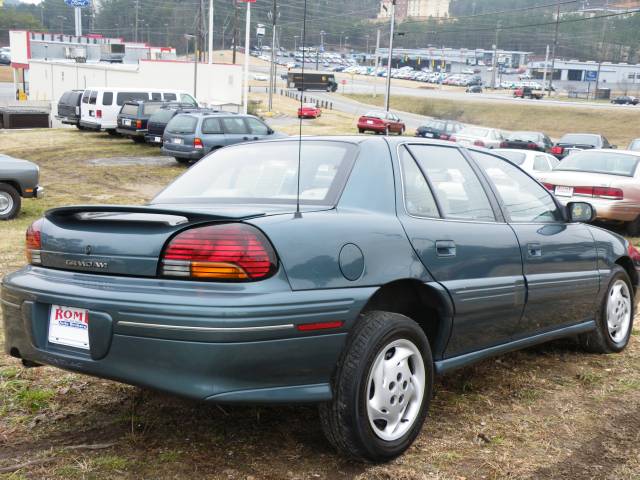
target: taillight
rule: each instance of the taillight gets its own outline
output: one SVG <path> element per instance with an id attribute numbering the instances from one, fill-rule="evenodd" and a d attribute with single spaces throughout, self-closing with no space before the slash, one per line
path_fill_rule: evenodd
<path id="1" fill-rule="evenodd" d="M 485 143 L 484 142 L 480 140 L 476 140 L 475 142 L 474 140 L 474 145 L 477 146 L 481 147 L 485 147 Z"/>
<path id="2" fill-rule="evenodd" d="M 142 121 L 140 120 L 136 120 L 136 127 L 137 129 L 141 129 L 142 127 Z"/>
<path id="3" fill-rule="evenodd" d="M 41 230 L 43 221 L 42 217 L 32 223 L 28 228 L 26 232 L 26 256 L 27 260 L 30 264 L 37 265 L 41 265 Z"/>
<path id="4" fill-rule="evenodd" d="M 527 146 L 528 149 L 537 149 L 538 147 L 539 146 L 535 143 L 529 143 Z"/>
<path id="5" fill-rule="evenodd" d="M 196 137 L 194 140 L 194 148 L 197 149 L 203 149 L 203 143 L 201 139 Z"/>
<path id="6" fill-rule="evenodd" d="M 96 110 L 96 117 L 98 118 L 102 118 L 102 110 Z"/>
<path id="7" fill-rule="evenodd" d="M 559 155 L 563 153 L 564 149 L 563 147 L 557 146 L 553 146 L 551 149 L 551 153 L 555 155 Z"/>
<path id="8" fill-rule="evenodd" d="M 623 190 L 618 188 L 602 187 L 593 187 L 593 197 L 599 197 L 607 199 L 616 200 L 622 200 L 624 197 Z"/>
<path id="9" fill-rule="evenodd" d="M 552 192 L 556 191 L 555 190 L 555 185 L 549 183 L 543 182 L 542 181 L 542 185 L 548 190 Z"/>
<path id="10" fill-rule="evenodd" d="M 628 254 L 630 258 L 635 266 L 640 266 L 640 251 L 634 246 L 630 243 L 628 243 L 628 249 L 627 247 Z"/>
<path id="11" fill-rule="evenodd" d="M 450 140 L 451 137 L 448 134 L 442 133 L 439 135 L 439 139 L 444 140 Z"/>
<path id="12" fill-rule="evenodd" d="M 166 247 L 162 259 L 161 275 L 165 276 L 188 279 L 207 280 L 250 281 L 264 279 L 272 275 L 277 267 L 277 259 L 273 248 L 267 238 L 256 228 L 246 224 L 235 223 L 211 225 L 185 230 L 174 237 Z"/>
<path id="13" fill-rule="evenodd" d="M 503 141 L 503 142 L 500 143 L 500 148 L 508 148 L 508 143 Z"/>
<path id="14" fill-rule="evenodd" d="M 457 138 L 455 136 L 451 135 L 448 140 L 452 142 L 456 142 L 457 140 Z"/>

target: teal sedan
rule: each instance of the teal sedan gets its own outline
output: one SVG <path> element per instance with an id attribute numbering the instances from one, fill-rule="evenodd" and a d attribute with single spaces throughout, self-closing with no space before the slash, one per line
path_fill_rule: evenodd
<path id="1" fill-rule="evenodd" d="M 317 403 L 326 437 L 342 453 L 361 460 L 386 461 L 403 453 L 419 434 L 429 408 L 435 376 L 499 354 L 564 337 L 575 337 L 587 351 L 620 353 L 629 343 L 633 320 L 640 253 L 622 237 L 588 224 L 597 214 L 589 203 L 560 204 L 542 185 L 509 161 L 485 149 L 467 149 L 451 143 L 421 139 L 360 136 L 286 139 L 236 145 L 216 150 L 184 173 L 145 206 L 75 206 L 52 209 L 27 229 L 26 240 L 28 266 L 3 278 L 1 295 L 6 352 L 29 366 L 50 365 L 212 403 Z"/>

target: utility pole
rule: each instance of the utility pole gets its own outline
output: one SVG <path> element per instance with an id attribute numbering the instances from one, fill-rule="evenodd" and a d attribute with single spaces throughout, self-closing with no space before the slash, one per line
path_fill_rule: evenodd
<path id="1" fill-rule="evenodd" d="M 208 64 L 213 64 L 213 37 L 214 15 L 214 5 L 213 0 L 209 0 L 209 7 L 208 30 Z"/>
<path id="2" fill-rule="evenodd" d="M 232 45 L 233 43 L 232 58 L 232 62 L 235 66 L 236 62 L 236 52 L 237 46 L 238 28 L 238 11 L 237 0 L 233 0 L 234 8 L 233 32 L 233 38 Z"/>
<path id="3" fill-rule="evenodd" d="M 554 37 L 554 41 L 552 51 L 552 61 L 551 66 L 550 79 L 548 89 L 548 96 L 551 96 L 551 92 L 552 90 L 555 71 L 555 66 L 556 52 L 558 44 L 559 27 L 560 13 L 560 3 L 558 3 L 556 13 L 555 33 Z"/>
<path id="4" fill-rule="evenodd" d="M 605 47 L 606 34 L 607 20 L 605 17 L 603 20 L 602 36 L 600 54 L 600 58 L 599 60 L 595 86 L 594 99 L 598 99 L 598 92 L 600 76 L 602 64 L 603 63 L 606 50 Z M 609 2 L 606 0 L 605 5 L 605 14 L 607 14 Z"/>
<path id="5" fill-rule="evenodd" d="M 250 30 L 251 8 L 251 4 L 256 0 L 243 0 L 247 7 L 246 14 L 245 36 L 244 57 L 244 80 L 243 111 L 246 115 L 248 108 L 249 75 L 250 42 Z"/>
<path id="6" fill-rule="evenodd" d="M 273 9 L 271 13 L 272 17 L 272 33 L 271 56 L 270 68 L 269 83 L 268 106 L 268 111 L 271 112 L 273 107 L 273 92 L 274 94 L 276 79 L 275 81 L 276 71 L 276 33 L 278 13 L 277 8 L 277 0 L 273 0 Z"/>
<path id="7" fill-rule="evenodd" d="M 380 58 L 379 57 L 380 37 L 380 33 L 381 35 L 380 29 L 377 29 L 377 36 L 376 43 L 375 58 L 374 81 L 374 90 L 373 97 L 376 98 L 377 94 L 377 83 L 379 63 Z"/>
<path id="8" fill-rule="evenodd" d="M 135 0 L 135 15 L 134 38 L 134 42 L 137 43 L 138 41 L 138 16 L 139 4 L 139 0 Z"/>
<path id="9" fill-rule="evenodd" d="M 550 48 L 548 44 L 546 47 L 546 53 L 544 66 L 543 75 L 543 88 L 546 88 L 547 72 L 548 68 L 548 64 L 550 52 Z"/>
<path id="10" fill-rule="evenodd" d="M 502 23 L 498 22 L 496 28 L 495 44 L 493 45 L 492 78 L 492 89 L 496 89 L 496 71 L 498 67 L 497 50 L 498 49 L 499 35 L 501 24 Z"/>
<path id="11" fill-rule="evenodd" d="M 385 109 L 388 113 L 389 109 L 390 98 L 391 78 L 391 69 L 393 50 L 394 31 L 395 25 L 395 10 L 396 0 L 391 0 L 390 29 L 389 49 L 388 53 L 387 76 L 386 80 L 385 101 Z"/>

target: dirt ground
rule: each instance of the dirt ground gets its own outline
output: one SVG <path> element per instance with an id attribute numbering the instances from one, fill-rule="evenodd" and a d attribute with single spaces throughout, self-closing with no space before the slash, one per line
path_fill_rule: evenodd
<path id="1" fill-rule="evenodd" d="M 18 361 L 0 353 L 0 479 L 6 479 L 272 479 L 454 479 L 640 479 L 640 331 L 636 328 L 629 348 L 622 354 L 606 356 L 586 354 L 566 340 L 489 360 L 436 381 L 436 395 L 422 435 L 404 456 L 384 466 L 355 464 L 336 454 L 324 440 L 314 406 L 236 407 L 206 405 L 108 381 L 50 368 L 24 369 Z M 25 227 L 50 207 L 79 203 L 142 203 L 185 169 L 181 165 L 149 162 L 137 165 L 89 161 L 98 158 L 158 155 L 155 148 L 100 134 L 66 130 L 0 131 L 0 151 L 39 163 L 46 198 L 26 201 L 20 218 L 0 224 L 0 277 L 24 264 L 23 241 Z M 319 122 L 306 122 L 304 133 L 335 133 L 337 129 L 354 127 L 350 116 L 327 113 Z M 281 120 L 295 107 L 290 101 L 277 105 Z M 296 124 L 288 124 L 289 133 L 296 132 Z"/>

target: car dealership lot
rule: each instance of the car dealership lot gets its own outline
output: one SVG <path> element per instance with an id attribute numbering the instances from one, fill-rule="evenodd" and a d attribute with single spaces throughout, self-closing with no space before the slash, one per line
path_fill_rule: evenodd
<path id="1" fill-rule="evenodd" d="M 522 478 L 629 478 L 640 469 L 637 446 L 640 423 L 640 359 L 639 334 L 637 327 L 629 349 L 617 356 L 588 355 L 565 341 L 493 359 L 465 369 L 436 383 L 436 396 L 424 432 L 407 454 L 389 465 L 373 467 L 352 464 L 334 454 L 323 438 L 314 408 L 251 408 L 207 406 L 51 368 L 24 370 L 17 361 L 6 356 L 0 357 L 0 469 L 28 461 L 43 461 L 18 470 L 18 475 L 54 478 L 172 478 L 198 475 L 207 478 Z M 185 168 L 174 164 L 106 164 L 92 160 L 113 157 L 146 157 L 158 154 L 154 148 L 101 134 L 64 130 L 0 132 L 3 152 L 39 163 L 47 197 L 37 201 L 27 200 L 19 220 L 0 224 L 0 277 L 23 264 L 23 239 L 25 227 L 50 207 L 81 203 L 143 203 Z M 355 125 L 349 115 L 325 115 L 318 121 L 305 122 L 304 134 L 352 132 Z M 293 103 L 282 104 L 281 111 L 295 112 Z M 285 125 L 286 133 L 296 133 L 296 124 Z"/>

